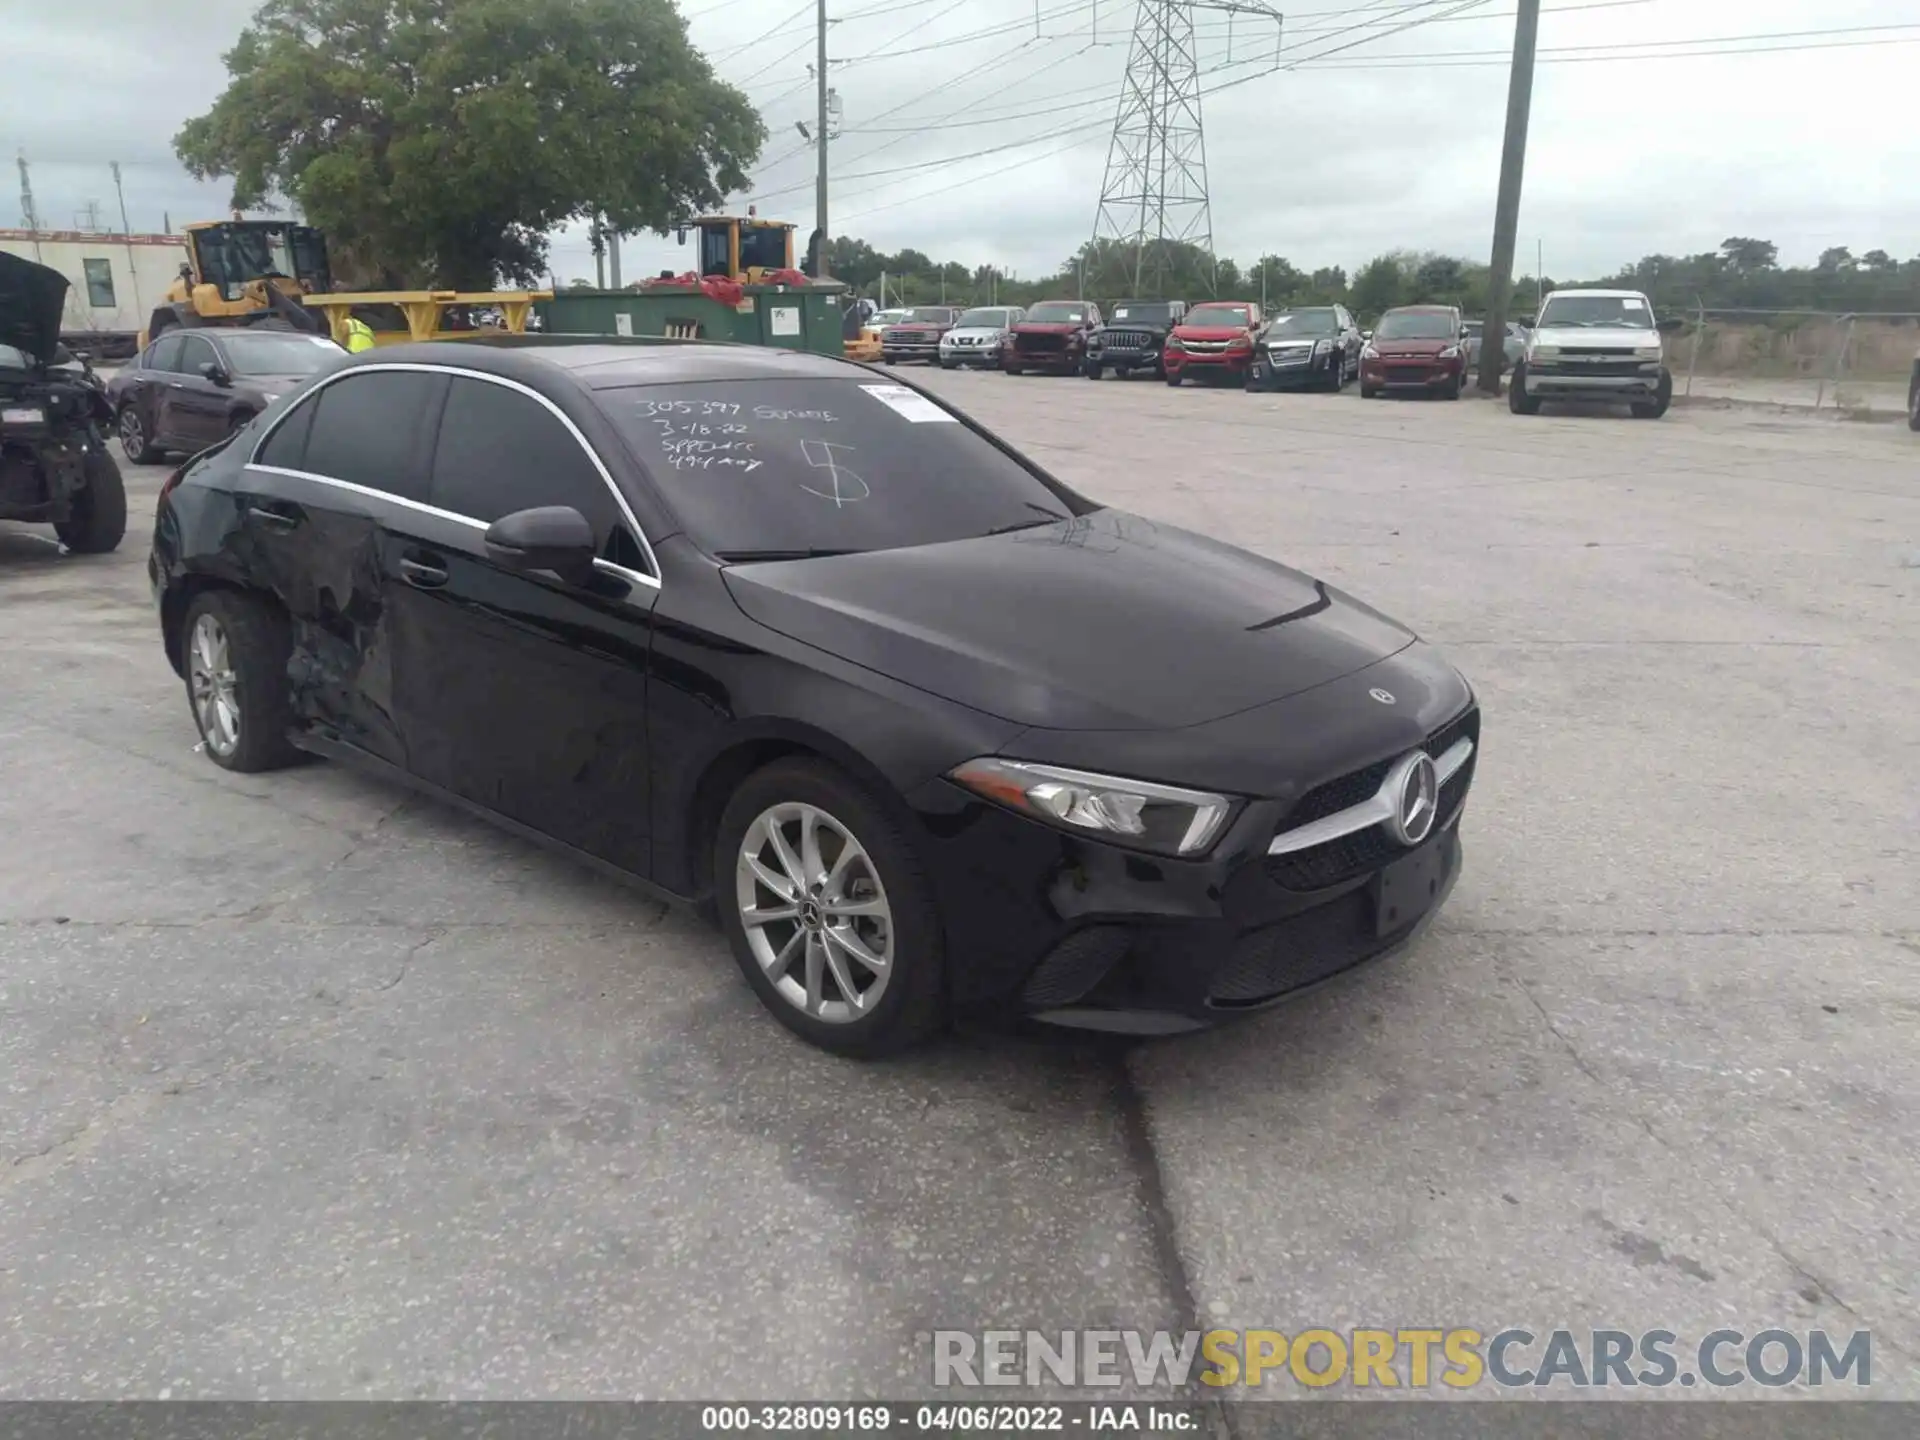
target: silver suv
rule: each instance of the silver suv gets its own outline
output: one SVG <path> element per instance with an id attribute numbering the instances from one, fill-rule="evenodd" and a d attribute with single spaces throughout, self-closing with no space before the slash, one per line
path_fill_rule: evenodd
<path id="1" fill-rule="evenodd" d="M 1515 414 L 1534 415 L 1544 400 L 1577 399 L 1628 404 L 1637 418 L 1657 418 L 1665 414 L 1672 399 L 1672 377 L 1665 360 L 1661 334 L 1679 328 L 1680 320 L 1657 322 L 1647 296 L 1626 290 L 1556 290 L 1548 296 L 1527 337 L 1524 353 L 1509 385 L 1509 407 Z"/>

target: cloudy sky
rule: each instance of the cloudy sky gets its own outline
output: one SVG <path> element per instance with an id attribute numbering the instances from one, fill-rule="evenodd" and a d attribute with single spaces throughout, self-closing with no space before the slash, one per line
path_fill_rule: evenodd
<path id="1" fill-rule="evenodd" d="M 1838 243 L 1910 257 L 1920 251 L 1920 133 L 1907 92 L 1920 57 L 1920 0 L 1545 0 L 1521 228 L 1522 270 L 1541 246 L 1550 276 L 1594 275 L 1646 253 L 1709 250 L 1731 233 L 1771 238 L 1791 264 Z M 1385 249 L 1409 247 L 1485 257 L 1496 181 L 1515 0 L 1275 0 L 1287 14 L 1282 36 L 1258 19 L 1195 6 L 1216 250 L 1244 262 L 1277 252 L 1301 267 L 1356 266 Z M 1051 270 L 1092 231 L 1136 0 L 830 0 L 832 79 L 842 101 L 841 136 L 831 147 L 834 232 L 1027 275 Z M 34 0 L 0 0 L 9 74 L 0 95 L 0 147 L 27 155 L 43 224 L 70 226 L 96 201 L 107 224 L 120 223 L 108 162 L 120 161 L 134 230 L 221 213 L 225 189 L 191 181 L 172 158 L 170 136 L 218 95 L 225 74 L 218 57 L 244 25 L 254 0 L 90 0 L 84 9 Z M 764 110 L 771 134 L 753 194 L 762 214 L 813 226 L 813 152 L 793 126 L 813 117 L 814 0 L 681 0 L 695 43 Z M 623 244 L 627 278 L 686 265 L 691 253 L 660 237 L 638 236 Z M 582 236 L 559 236 L 552 259 L 561 281 L 593 273 Z M 0 224 L 19 224 L 18 203 L 8 192 Z"/>

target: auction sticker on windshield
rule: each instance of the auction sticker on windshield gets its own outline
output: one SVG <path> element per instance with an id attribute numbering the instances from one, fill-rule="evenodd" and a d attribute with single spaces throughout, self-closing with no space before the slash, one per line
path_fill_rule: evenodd
<path id="1" fill-rule="evenodd" d="M 954 423 L 954 417 L 942 410 L 925 397 L 905 386 L 894 384 L 862 385 L 858 387 L 913 423 Z"/>

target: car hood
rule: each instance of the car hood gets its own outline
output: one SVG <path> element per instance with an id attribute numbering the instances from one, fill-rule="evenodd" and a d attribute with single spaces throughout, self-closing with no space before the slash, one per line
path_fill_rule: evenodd
<path id="1" fill-rule="evenodd" d="M 1326 684 L 1397 653 L 1416 639 L 1410 630 L 1305 574 L 1215 540 L 1117 511 L 1107 511 L 1002 535 L 897 550 L 730 567 L 724 581 L 744 614 L 772 630 L 868 669 L 1014 723 L 1051 729 L 1160 730 L 1200 724 Z"/>
<path id="2" fill-rule="evenodd" d="M 51 360 L 57 345 L 69 282 L 59 272 L 47 266 L 12 255 L 0 254 L 0 344 L 10 345 L 43 364 Z"/>
<path id="3" fill-rule="evenodd" d="M 1414 338 L 1383 340 L 1376 338 L 1372 343 L 1376 351 L 1383 356 L 1433 356 L 1460 343 L 1455 340 L 1439 338 Z"/>
<path id="4" fill-rule="evenodd" d="M 1661 344 L 1661 335 L 1655 330 L 1624 327 L 1549 327 L 1534 330 L 1531 344 L 1561 347 L 1603 348 L 1620 348 L 1627 349 Z"/>
<path id="5" fill-rule="evenodd" d="M 882 327 L 889 332 L 895 330 L 916 332 L 945 333 L 951 326 L 931 322 L 900 322 Z"/>
<path id="6" fill-rule="evenodd" d="M 970 327 L 954 327 L 944 332 L 948 338 L 991 339 L 996 338 L 1005 333 L 1004 327 Z"/>
<path id="7" fill-rule="evenodd" d="M 1012 328 L 1015 333 L 1028 334 L 1070 334 L 1087 327 L 1080 322 L 1031 322 L 1023 321 L 1015 324 Z"/>
<path id="8" fill-rule="evenodd" d="M 1235 326 L 1194 326 L 1182 325 L 1174 329 L 1173 335 L 1183 340 L 1227 341 L 1247 334 L 1246 328 Z"/>

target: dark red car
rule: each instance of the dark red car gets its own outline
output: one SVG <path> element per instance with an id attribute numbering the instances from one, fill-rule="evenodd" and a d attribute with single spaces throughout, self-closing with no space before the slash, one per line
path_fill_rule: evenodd
<path id="1" fill-rule="evenodd" d="M 1002 369 L 1010 375 L 1032 370 L 1078 373 L 1083 367 L 1088 337 L 1103 323 L 1099 307 L 1089 301 L 1043 301 L 1028 308 L 1022 320 L 1011 327 L 1002 348 Z"/>
<path id="2" fill-rule="evenodd" d="M 891 364 L 917 360 L 938 363 L 940 338 L 954 325 L 961 311 L 959 307 L 937 306 L 920 306 L 912 309 L 905 320 L 888 326 L 881 332 L 882 360 Z"/>
<path id="3" fill-rule="evenodd" d="M 1243 385 L 1254 354 L 1255 336 L 1265 323 L 1258 303 L 1222 301 L 1195 305 L 1167 339 L 1163 358 L 1167 384 L 1178 387 L 1185 378 L 1222 378 Z"/>
<path id="4" fill-rule="evenodd" d="M 1459 309 L 1435 304 L 1392 308 L 1382 315 L 1361 355 L 1361 396 L 1372 399 L 1387 389 L 1439 394 L 1448 399 L 1459 399 L 1466 377 L 1465 326 Z"/>

